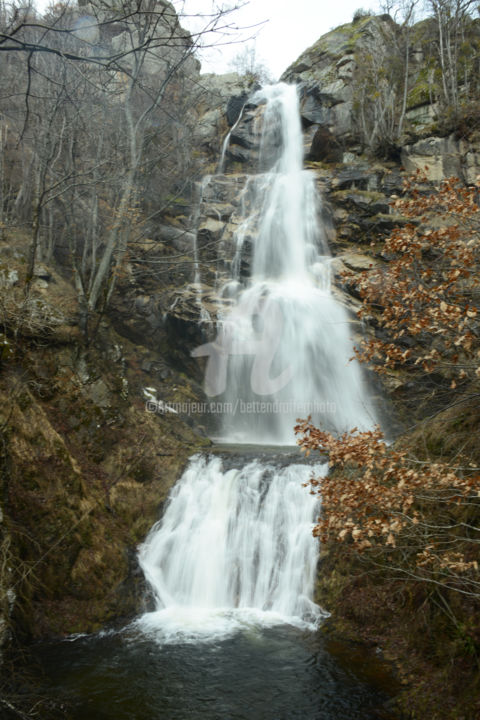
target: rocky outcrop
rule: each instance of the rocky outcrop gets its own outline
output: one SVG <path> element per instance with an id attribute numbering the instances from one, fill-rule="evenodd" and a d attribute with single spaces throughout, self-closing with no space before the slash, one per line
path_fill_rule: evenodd
<path id="1" fill-rule="evenodd" d="M 378 242 L 395 226 L 404 222 L 403 218 L 393 214 L 390 205 L 392 195 L 401 193 L 402 189 L 403 175 L 397 167 L 362 161 L 344 165 L 339 165 L 330 172 L 323 170 L 322 175 L 327 179 L 323 181 L 324 191 L 332 209 L 332 219 L 335 230 L 330 241 L 335 253 L 340 252 L 345 248 L 368 246 L 374 241 Z"/>
<path id="2" fill-rule="evenodd" d="M 283 81 L 297 84 L 300 92 L 302 121 L 306 129 L 306 156 L 309 160 L 330 163 L 349 162 L 360 155 L 368 144 L 368 138 L 362 138 L 359 129 L 364 119 L 359 109 L 366 113 L 365 93 L 370 96 L 381 77 L 372 64 L 372 76 L 366 85 L 364 64 L 369 56 L 389 57 L 389 47 L 395 47 L 399 28 L 388 15 L 376 16 L 367 15 L 334 30 L 322 37 L 293 63 L 282 76 Z M 441 91 L 432 71 L 427 71 L 425 57 L 435 33 L 429 21 L 423 21 L 411 29 L 408 90 L 402 134 L 396 141 L 397 146 L 394 152 L 407 172 L 414 172 L 419 168 L 434 183 L 451 176 L 457 176 L 468 184 L 474 183 L 480 171 L 480 139 L 475 130 L 475 122 L 467 123 L 461 132 L 451 126 L 449 131 L 440 132 L 441 127 L 449 126 L 437 99 Z M 401 112 L 401 104 L 399 100 L 396 107 L 397 123 Z M 478 35 L 478 28 L 472 25 L 471 32 Z"/>
<path id="3" fill-rule="evenodd" d="M 101 2 L 95 0 L 88 2 L 78 2 L 78 8 L 67 9 L 68 16 L 64 14 L 61 19 L 67 19 L 73 28 L 72 37 L 76 38 L 81 52 L 86 55 L 91 54 L 107 56 L 111 54 L 115 56 L 121 67 L 132 70 L 135 66 L 135 56 L 131 51 L 144 44 L 144 37 L 146 14 L 142 26 L 135 22 L 127 5 L 116 5 L 112 2 Z M 150 43 L 142 59 L 142 72 L 157 76 L 157 82 L 165 77 L 172 67 L 182 65 L 183 76 L 192 78 L 198 75 L 200 70 L 200 63 L 191 51 L 193 44 L 190 34 L 181 26 L 177 12 L 172 4 L 166 0 L 156 0 L 150 10 L 152 26 L 155 25 L 155 36 L 162 39 L 160 43 Z"/>
<path id="4" fill-rule="evenodd" d="M 402 163 L 408 173 L 414 174 L 419 169 L 432 182 L 439 182 L 448 177 L 456 176 L 468 184 L 475 184 L 480 173 L 480 138 L 468 141 L 456 138 L 455 133 L 447 137 L 427 137 L 409 145 L 405 145 L 402 149 Z"/>
<path id="5" fill-rule="evenodd" d="M 388 15 L 378 17 L 367 16 L 354 23 L 341 26 L 323 36 L 312 46 L 305 51 L 284 73 L 281 80 L 299 85 L 301 97 L 301 114 L 304 125 L 327 129 L 332 136 L 345 145 L 352 141 L 357 135 L 353 110 L 354 100 L 353 78 L 356 67 L 356 53 L 362 48 L 372 44 L 385 48 L 391 38 L 395 25 Z M 311 153 L 315 155 L 315 149 L 312 143 Z"/>
<path id="6" fill-rule="evenodd" d="M 221 151 L 222 143 L 230 128 L 234 126 L 243 109 L 245 103 L 255 88 L 255 82 L 247 76 L 241 76 L 236 73 L 220 75 L 209 74 L 202 75 L 199 81 L 201 92 L 198 105 L 199 117 L 195 132 L 196 139 L 202 148 L 218 161 Z"/>

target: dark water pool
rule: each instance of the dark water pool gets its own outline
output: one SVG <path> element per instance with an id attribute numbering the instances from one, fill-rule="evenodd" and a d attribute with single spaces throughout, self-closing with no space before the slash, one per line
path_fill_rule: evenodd
<path id="1" fill-rule="evenodd" d="M 324 636 L 319 632 L 306 632 L 287 626 L 264 629 L 246 630 L 232 637 L 217 641 L 163 645 L 131 628 L 114 633 L 76 638 L 36 648 L 35 657 L 44 668 L 48 690 L 69 708 L 68 717 L 74 720 L 370 720 L 376 718 L 395 720 L 386 708 L 388 697 L 347 668 L 344 659 L 339 663 L 327 649 Z"/>

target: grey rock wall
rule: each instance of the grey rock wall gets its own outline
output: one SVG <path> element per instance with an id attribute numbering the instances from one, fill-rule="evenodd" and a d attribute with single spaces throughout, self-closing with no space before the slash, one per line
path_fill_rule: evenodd
<path id="1" fill-rule="evenodd" d="M 417 169 L 425 173 L 428 179 L 433 182 L 439 182 L 448 177 L 456 176 L 468 184 L 475 184 L 480 173 L 480 142 L 470 142 L 456 139 L 454 135 L 446 137 L 428 137 L 420 140 L 410 145 L 405 145 L 402 149 L 402 163 L 408 173 L 414 173 Z"/>

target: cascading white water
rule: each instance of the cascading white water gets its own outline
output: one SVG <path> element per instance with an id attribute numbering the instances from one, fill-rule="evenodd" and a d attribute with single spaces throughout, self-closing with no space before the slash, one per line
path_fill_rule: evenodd
<path id="1" fill-rule="evenodd" d="M 313 601 L 313 589 L 317 555 L 316 543 L 312 536 L 313 523 L 318 513 L 318 501 L 302 485 L 313 473 L 322 474 L 323 466 L 292 464 L 277 469 L 272 463 L 250 462 L 241 469 L 224 469 L 220 458 L 195 456 L 173 491 L 162 520 L 154 526 L 139 551 L 140 564 L 154 595 L 156 611 L 143 615 L 139 622 L 144 631 L 154 631 L 162 641 L 185 641 L 228 634 L 246 626 L 288 623 L 303 627 L 314 627 L 323 612 Z"/>
<path id="2" fill-rule="evenodd" d="M 241 206 L 246 212 L 237 234 L 237 251 L 233 264 L 233 276 L 224 289 L 227 297 L 237 294 L 235 307 L 220 321 L 216 347 L 221 349 L 209 380 L 214 395 L 224 391 L 224 438 L 231 442 L 293 444 L 295 418 L 310 415 L 329 429 L 367 428 L 374 424 L 357 365 L 349 362 L 352 351 L 347 314 L 330 294 L 329 254 L 318 219 L 317 195 L 312 174 L 302 169 L 302 139 L 296 88 L 282 84 L 263 89 L 252 101 L 264 105 L 259 174 L 250 178 L 245 186 Z M 314 472 L 318 478 L 324 468 L 297 463 L 280 467 L 256 460 L 239 469 L 224 469 L 220 458 L 196 456 L 173 491 L 163 518 L 152 530 L 139 551 L 139 561 L 154 595 L 156 611 L 145 614 L 139 621 L 140 627 L 165 642 L 205 639 L 228 634 L 244 626 L 288 623 L 314 628 L 323 611 L 312 600 L 318 548 L 311 531 L 318 512 L 318 499 L 303 486 Z M 240 270 L 245 237 L 253 238 L 252 277 L 242 291 Z"/>
<path id="3" fill-rule="evenodd" d="M 255 227 L 251 277 L 246 288 L 240 291 L 233 309 L 220 320 L 218 343 L 228 361 L 226 391 L 222 393 L 225 406 L 222 439 L 237 442 L 295 444 L 293 429 L 297 418 L 312 415 L 313 421 L 332 431 L 344 431 L 354 427 L 365 429 L 372 427 L 375 421 L 357 363 L 351 360 L 353 350 L 347 313 L 332 295 L 330 285 L 330 257 L 319 218 L 319 200 L 313 173 L 303 170 L 303 147 L 298 100 L 296 87 L 281 83 L 261 89 L 252 99 L 253 103 L 264 104 L 259 163 L 261 172 L 250 179 L 247 189 L 250 198 L 248 209 L 237 233 L 237 256 L 233 265 L 234 276 L 238 272 L 246 227 L 251 236 Z M 217 382 L 208 391 L 215 396 L 224 390 Z"/>

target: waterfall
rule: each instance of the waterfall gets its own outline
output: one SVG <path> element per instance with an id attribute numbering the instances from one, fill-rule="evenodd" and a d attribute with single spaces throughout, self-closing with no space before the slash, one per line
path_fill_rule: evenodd
<path id="1" fill-rule="evenodd" d="M 320 211 L 313 173 L 303 170 L 302 136 L 296 87 L 281 84 L 261 89 L 251 100 L 262 108 L 258 173 L 247 180 L 238 206 L 243 214 L 235 237 L 236 251 L 232 266 L 233 277 L 225 281 L 224 296 L 232 299 L 233 307 L 218 321 L 218 338 L 196 354 L 209 354 L 205 383 L 210 394 L 221 396 L 224 402 L 222 439 L 234 443 L 293 445 L 295 418 L 311 415 L 315 422 L 335 431 L 372 427 L 373 416 L 356 362 L 349 362 L 353 353 L 347 314 L 330 292 L 330 258 L 319 218 Z M 182 642 L 222 636 L 253 625 L 265 626 L 286 623 L 314 629 L 323 613 L 314 603 L 313 594 L 318 544 L 311 532 L 318 513 L 318 497 L 304 488 L 312 474 L 321 475 L 326 468 L 299 463 L 298 455 L 288 464 L 271 459 L 243 462 L 238 458 L 236 467 L 225 467 L 220 457 L 195 456 L 172 492 L 162 520 L 154 526 L 139 551 L 139 561 L 152 592 L 155 609 L 138 620 L 140 627 L 165 642 Z M 241 261 L 245 244 L 253 244 L 252 275 L 242 288 Z"/>
<path id="2" fill-rule="evenodd" d="M 229 634 L 243 627 L 289 624 L 312 629 L 322 616 L 322 610 L 312 601 L 317 555 L 316 543 L 312 536 L 313 523 L 318 513 L 318 500 L 302 486 L 313 473 L 320 475 L 324 467 L 293 464 L 278 468 L 273 462 L 252 461 L 239 468 L 224 469 L 221 458 L 195 456 L 172 492 L 162 520 L 153 527 L 139 551 L 139 561 L 154 596 L 156 611 L 143 615 L 139 622 L 144 631 L 156 633 L 162 641 L 182 641 Z"/>
<path id="3" fill-rule="evenodd" d="M 258 173 L 249 178 L 245 190 L 249 202 L 242 202 L 243 218 L 236 233 L 237 252 L 232 267 L 233 277 L 225 283 L 230 293 L 233 280 L 237 289 L 236 305 L 219 319 L 215 353 L 207 370 L 206 389 L 211 396 L 219 395 L 225 406 L 221 439 L 232 442 L 289 445 L 295 444 L 293 429 L 297 418 L 311 415 L 314 422 L 331 431 L 341 432 L 353 428 L 370 429 L 376 420 L 365 390 L 359 365 L 351 359 L 354 354 L 347 311 L 333 297 L 330 285 L 331 259 L 320 219 L 321 211 L 314 173 L 303 169 L 303 143 L 296 86 L 280 84 L 260 89 L 250 102 L 263 107 Z M 238 291 L 239 271 L 246 232 L 253 240 L 252 273 L 245 286 Z"/>

